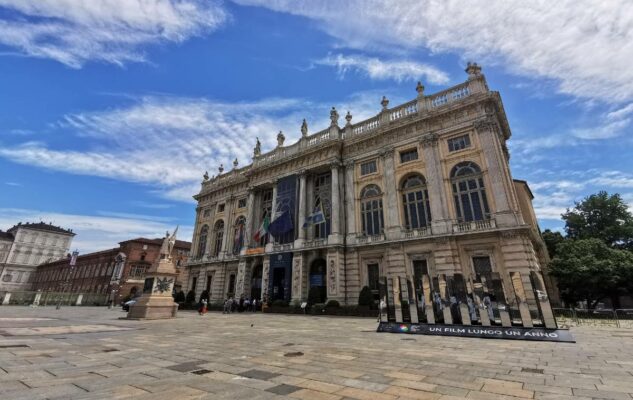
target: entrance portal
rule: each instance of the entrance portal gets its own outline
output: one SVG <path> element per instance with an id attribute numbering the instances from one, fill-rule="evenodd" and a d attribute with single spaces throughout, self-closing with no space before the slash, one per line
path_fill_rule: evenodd
<path id="1" fill-rule="evenodd" d="M 253 271 L 251 281 L 251 299 L 255 299 L 260 300 L 262 293 L 262 282 L 263 266 L 264 265 L 260 264 L 253 267 Z"/>
<path id="2" fill-rule="evenodd" d="M 317 297 L 312 300 L 317 303 L 324 303 L 327 297 L 326 276 L 326 268 L 327 264 L 325 259 L 320 258 L 313 261 L 310 268 L 309 281 L 310 293 L 315 293 L 311 295 Z"/>
<path id="3" fill-rule="evenodd" d="M 272 300 L 284 300 L 285 296 L 285 292 L 284 290 L 285 286 L 286 272 L 285 268 L 275 268 L 273 271 L 273 287 Z"/>

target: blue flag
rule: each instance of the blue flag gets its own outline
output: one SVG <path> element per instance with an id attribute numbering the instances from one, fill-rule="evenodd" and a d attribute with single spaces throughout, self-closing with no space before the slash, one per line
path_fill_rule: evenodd
<path id="1" fill-rule="evenodd" d="M 325 218 L 324 214 L 322 210 L 321 203 L 319 203 L 315 208 L 313 212 L 313 213 L 306 217 L 303 226 L 303 228 L 307 228 L 309 225 L 318 224 L 325 222 Z"/>
<path id="2" fill-rule="evenodd" d="M 280 236 L 292 230 L 293 226 L 292 218 L 290 212 L 286 210 L 274 220 L 270 224 L 268 227 L 268 232 L 275 237 Z"/>

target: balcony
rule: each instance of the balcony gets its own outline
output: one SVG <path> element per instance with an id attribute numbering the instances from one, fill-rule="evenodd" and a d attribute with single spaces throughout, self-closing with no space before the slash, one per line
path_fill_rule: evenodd
<path id="1" fill-rule="evenodd" d="M 381 242 L 385 240 L 385 237 L 384 233 L 380 233 L 382 234 L 370 235 L 360 235 L 356 237 L 356 244 L 366 244 L 378 242 Z"/>
<path id="2" fill-rule="evenodd" d="M 327 239 L 315 239 L 313 240 L 309 240 L 304 242 L 303 247 L 306 248 L 315 248 L 327 246 L 328 242 Z"/>
<path id="3" fill-rule="evenodd" d="M 272 245 L 272 250 L 275 252 L 284 252 L 291 251 L 294 249 L 294 245 L 293 243 L 281 244 L 276 244 L 276 243 Z"/>
<path id="4" fill-rule="evenodd" d="M 462 233 L 480 231 L 484 231 L 491 230 L 496 228 L 496 224 L 494 219 L 489 219 L 485 220 L 457 223 L 453 224 L 453 233 Z"/>
<path id="5" fill-rule="evenodd" d="M 409 229 L 403 229 L 402 232 L 401 238 L 406 239 L 411 239 L 420 237 L 424 237 L 432 235 L 432 232 L 431 227 L 421 227 L 423 228 Z"/>

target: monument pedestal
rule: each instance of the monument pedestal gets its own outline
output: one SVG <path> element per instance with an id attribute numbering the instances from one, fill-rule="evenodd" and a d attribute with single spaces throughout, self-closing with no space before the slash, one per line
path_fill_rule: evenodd
<path id="1" fill-rule="evenodd" d="M 136 303 L 130 306 L 127 319 L 163 319 L 172 318 L 176 316 L 178 304 L 173 301 L 172 293 L 175 281 L 178 274 L 170 256 L 175 242 L 175 231 L 173 236 L 166 236 L 161 252 L 158 264 L 149 268 L 145 281 L 142 295 Z"/>

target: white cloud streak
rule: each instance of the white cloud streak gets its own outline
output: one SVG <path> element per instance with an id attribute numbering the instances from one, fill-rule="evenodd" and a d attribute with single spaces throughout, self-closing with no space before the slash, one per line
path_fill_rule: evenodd
<path id="1" fill-rule="evenodd" d="M 56 124 L 56 129 L 79 136 L 78 144 L 86 149 L 56 149 L 37 141 L 28 141 L 16 146 L 0 147 L 0 156 L 15 162 L 70 173 L 111 178 L 119 180 L 145 184 L 166 198 L 193 202 L 192 196 L 198 192 L 204 171 L 215 174 L 220 163 L 229 171 L 233 159 L 237 157 L 242 166 L 250 163 L 256 137 L 260 137 L 264 152 L 276 146 L 276 132 L 283 130 L 288 144 L 293 143 L 300 135 L 299 129 L 302 118 L 307 118 L 312 133 L 329 126 L 329 109 L 333 104 L 314 103 L 304 99 L 268 99 L 247 103 L 227 103 L 201 98 L 155 97 L 138 98 L 131 106 L 105 111 L 79 113 L 65 116 L 62 121 Z M 349 109 L 354 115 L 354 121 L 365 119 L 379 112 L 380 95 L 389 93 L 362 92 L 348 98 L 339 109 L 342 116 Z M 402 99 L 392 98 L 395 105 Z"/>
<path id="2" fill-rule="evenodd" d="M 409 80 L 412 81 L 423 79 L 434 84 L 443 84 L 448 83 L 449 79 L 448 75 L 444 72 L 433 66 L 423 63 L 406 60 L 383 60 L 357 55 L 330 54 L 326 57 L 316 61 L 315 64 L 329 66 L 336 68 L 340 76 L 344 76 L 348 71 L 354 71 L 363 73 L 370 78 L 376 80 L 383 80 L 392 79 L 400 82 Z"/>
<path id="3" fill-rule="evenodd" d="M 622 0 L 585 3 L 581 4 L 572 0 L 528 2 L 516 0 L 473 0 L 466 3 L 460 0 L 403 0 L 399 1 L 379 0 L 350 0 L 343 2 L 299 2 L 288 0 L 234 0 L 241 4 L 262 6 L 278 11 L 307 17 L 317 21 L 316 25 L 341 41 L 343 46 L 361 49 L 379 48 L 395 51 L 414 51 L 427 48 L 436 53 L 457 53 L 471 59 L 478 58 L 483 62 L 503 64 L 512 72 L 533 78 L 550 79 L 556 81 L 559 92 L 587 99 L 597 99 L 607 102 L 622 102 L 633 99 L 633 69 L 630 64 L 633 57 L 633 2 Z"/>
<path id="4" fill-rule="evenodd" d="M 94 60 L 121 65 L 128 62 L 145 61 L 144 46 L 172 42 L 177 43 L 216 30 L 225 23 L 229 17 L 219 1 L 211 0 L 99 0 L 88 1 L 66 0 L 0 0 L 0 10 L 5 9 L 4 17 L 0 17 L 0 44 L 17 48 L 29 57 L 50 58 L 73 68 L 81 68 L 85 62 Z"/>
<path id="5" fill-rule="evenodd" d="M 118 242 L 139 237 L 154 238 L 164 237 L 165 231 L 173 231 L 176 225 L 175 223 L 166 222 L 159 217 L 137 216 L 132 214 L 107 216 L 72 214 L 68 214 L 28 209 L 0 208 L 0 228 L 6 230 L 20 221 L 41 221 L 49 222 L 67 229 L 72 229 L 76 235 L 72 243 L 72 250 L 77 249 L 82 253 L 84 253 L 118 247 Z M 180 225 L 178 235 L 180 240 L 191 241 L 193 231 L 191 226 L 184 226 Z"/>

